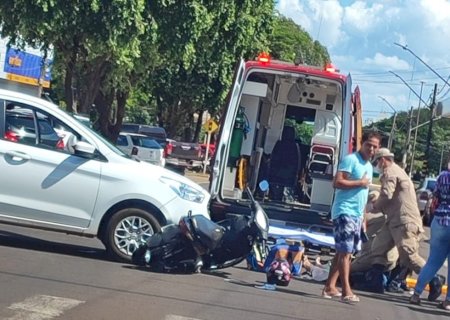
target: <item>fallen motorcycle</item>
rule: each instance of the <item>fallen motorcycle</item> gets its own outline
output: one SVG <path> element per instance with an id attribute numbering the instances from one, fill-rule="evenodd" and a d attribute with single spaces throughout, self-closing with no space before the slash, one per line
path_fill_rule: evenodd
<path id="1" fill-rule="evenodd" d="M 237 264 L 244 260 L 255 247 L 259 248 L 258 252 L 265 252 L 269 226 L 268 218 L 263 209 L 253 196 L 250 190 L 247 186 L 246 191 L 248 204 L 251 208 L 251 216 L 229 214 L 226 219 L 216 223 L 200 215 L 193 215 L 190 211 L 187 216 L 180 219 L 179 224 L 170 225 L 165 227 L 159 232 L 151 236 L 146 243 L 142 245 L 133 253 L 132 260 L 133 264 L 140 266 L 146 266 L 155 271 L 174 272 L 198 272 L 205 270 L 223 269 Z"/>

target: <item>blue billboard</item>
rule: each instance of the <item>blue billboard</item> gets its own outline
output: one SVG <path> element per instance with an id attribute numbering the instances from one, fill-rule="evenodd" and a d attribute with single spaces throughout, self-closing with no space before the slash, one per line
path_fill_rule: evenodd
<path id="1" fill-rule="evenodd" d="M 42 56 L 36 55 L 12 48 L 8 48 L 6 53 L 3 71 L 6 73 L 6 78 L 10 80 L 33 85 L 39 85 L 39 79 L 41 79 L 41 83 L 43 87 L 49 87 L 51 78 L 50 66 L 52 61 L 47 59 L 44 66 L 44 60 Z"/>

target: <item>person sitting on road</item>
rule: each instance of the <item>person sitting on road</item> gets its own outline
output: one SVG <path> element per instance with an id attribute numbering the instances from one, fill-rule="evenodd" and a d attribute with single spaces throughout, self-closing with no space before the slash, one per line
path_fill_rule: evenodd
<path id="1" fill-rule="evenodd" d="M 369 192 L 368 202 L 366 206 L 365 220 L 366 226 L 366 233 L 368 237 L 368 240 L 362 244 L 361 251 L 356 256 L 351 265 L 351 274 L 350 276 L 351 282 L 355 289 L 366 291 L 374 291 L 381 286 L 387 285 L 388 291 L 394 291 L 390 288 L 393 283 L 388 279 L 391 274 L 395 276 L 392 272 L 395 272 L 399 255 L 396 247 L 390 248 L 386 254 L 386 267 L 384 272 L 387 276 L 385 284 L 375 285 L 371 280 L 373 257 L 371 249 L 372 244 L 379 231 L 386 221 L 386 216 L 379 212 L 373 212 L 372 203 L 378 199 L 379 195 L 379 190 L 373 190 Z"/>
<path id="2" fill-rule="evenodd" d="M 266 259 L 264 262 L 263 271 L 266 272 L 266 282 L 264 285 L 255 287 L 267 290 L 275 290 L 277 285 L 284 286 L 288 286 L 289 283 L 292 276 L 300 275 L 302 269 L 302 265 L 304 254 L 304 247 L 298 242 L 288 241 L 283 238 L 279 238 L 274 246 L 272 246 Z"/>

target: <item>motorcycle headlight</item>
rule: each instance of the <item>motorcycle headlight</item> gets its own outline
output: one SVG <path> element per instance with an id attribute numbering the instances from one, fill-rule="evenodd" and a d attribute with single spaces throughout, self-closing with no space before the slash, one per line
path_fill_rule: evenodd
<path id="1" fill-rule="evenodd" d="M 204 193 L 200 190 L 195 189 L 194 187 L 190 186 L 183 182 L 166 177 L 160 177 L 160 179 L 159 179 L 162 183 L 166 184 L 182 199 L 198 203 L 202 203 L 205 197 Z"/>
<path id="2" fill-rule="evenodd" d="M 269 226 L 268 224 L 268 220 L 267 216 L 264 211 L 259 205 L 256 210 L 255 217 L 255 221 L 259 228 L 265 231 L 268 231 Z"/>

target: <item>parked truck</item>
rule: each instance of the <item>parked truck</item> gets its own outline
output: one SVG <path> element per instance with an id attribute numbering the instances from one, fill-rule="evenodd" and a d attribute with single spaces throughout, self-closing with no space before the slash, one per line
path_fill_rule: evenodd
<path id="1" fill-rule="evenodd" d="M 202 171 L 205 164 L 206 144 L 195 143 L 181 142 L 170 139 L 168 139 L 165 147 L 166 167 L 180 173 L 184 173 L 186 169 L 196 171 Z M 215 149 L 210 146 L 208 160 L 211 158 L 211 151 Z"/>

